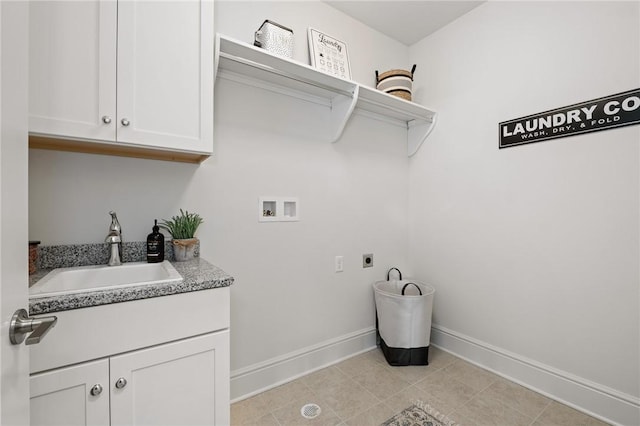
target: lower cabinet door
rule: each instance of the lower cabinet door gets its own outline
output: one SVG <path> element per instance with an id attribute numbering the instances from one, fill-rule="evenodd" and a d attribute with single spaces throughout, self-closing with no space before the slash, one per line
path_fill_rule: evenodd
<path id="1" fill-rule="evenodd" d="M 225 330 L 112 357 L 110 360 L 111 425 L 226 425 L 230 424 L 229 391 L 229 331 Z"/>
<path id="2" fill-rule="evenodd" d="M 109 426 L 109 359 L 104 359 L 32 375 L 30 379 L 30 413 L 31 425 L 58 425 L 62 426 L 91 425 Z"/>

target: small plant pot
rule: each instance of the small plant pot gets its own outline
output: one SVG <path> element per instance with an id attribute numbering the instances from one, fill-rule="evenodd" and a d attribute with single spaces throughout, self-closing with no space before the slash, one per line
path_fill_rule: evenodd
<path id="1" fill-rule="evenodd" d="M 198 238 L 193 238 L 189 239 L 173 239 L 172 241 L 175 261 L 185 261 L 193 259 L 195 256 L 195 252 L 199 242 Z"/>

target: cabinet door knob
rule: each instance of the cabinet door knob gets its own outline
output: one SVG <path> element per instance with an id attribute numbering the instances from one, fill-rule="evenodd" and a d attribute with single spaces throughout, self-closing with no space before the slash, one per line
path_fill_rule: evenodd
<path id="1" fill-rule="evenodd" d="M 105 116 L 102 117 L 102 120 L 104 124 L 110 124 L 112 121 L 111 117 L 105 115 Z"/>
<path id="2" fill-rule="evenodd" d="M 127 380 L 124 378 L 122 377 L 118 379 L 115 384 L 116 388 L 121 389 L 125 387 L 127 383 Z"/>
<path id="3" fill-rule="evenodd" d="M 130 125 L 130 121 L 128 119 L 124 118 L 121 120 L 121 124 L 126 127 Z"/>
<path id="4" fill-rule="evenodd" d="M 93 396 L 97 396 L 101 394 L 103 389 L 103 388 L 100 384 L 96 384 L 91 388 L 90 393 Z"/>

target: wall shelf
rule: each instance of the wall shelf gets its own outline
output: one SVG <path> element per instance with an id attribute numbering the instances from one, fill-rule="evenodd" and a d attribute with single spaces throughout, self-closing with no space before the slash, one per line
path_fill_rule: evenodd
<path id="1" fill-rule="evenodd" d="M 308 65 L 286 58 L 274 55 L 264 50 L 219 34 L 216 38 L 216 77 L 223 76 L 277 92 L 313 101 L 327 106 L 332 116 L 332 127 L 329 131 L 328 139 L 332 142 L 337 142 L 340 138 L 347 122 L 356 108 L 381 117 L 400 123 L 407 128 L 408 156 L 414 155 L 431 132 L 435 123 L 436 113 L 418 104 L 404 100 L 354 82 L 323 73 Z"/>

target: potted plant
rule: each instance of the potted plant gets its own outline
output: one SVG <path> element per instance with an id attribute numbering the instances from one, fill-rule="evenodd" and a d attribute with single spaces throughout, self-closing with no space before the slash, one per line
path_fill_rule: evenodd
<path id="1" fill-rule="evenodd" d="M 194 252 L 199 240 L 194 237 L 196 231 L 200 224 L 203 223 L 203 219 L 197 214 L 180 209 L 180 215 L 174 216 L 169 220 L 164 220 L 160 223 L 160 227 L 167 230 L 171 234 L 175 260 L 178 261 L 186 261 L 194 258 Z"/>

